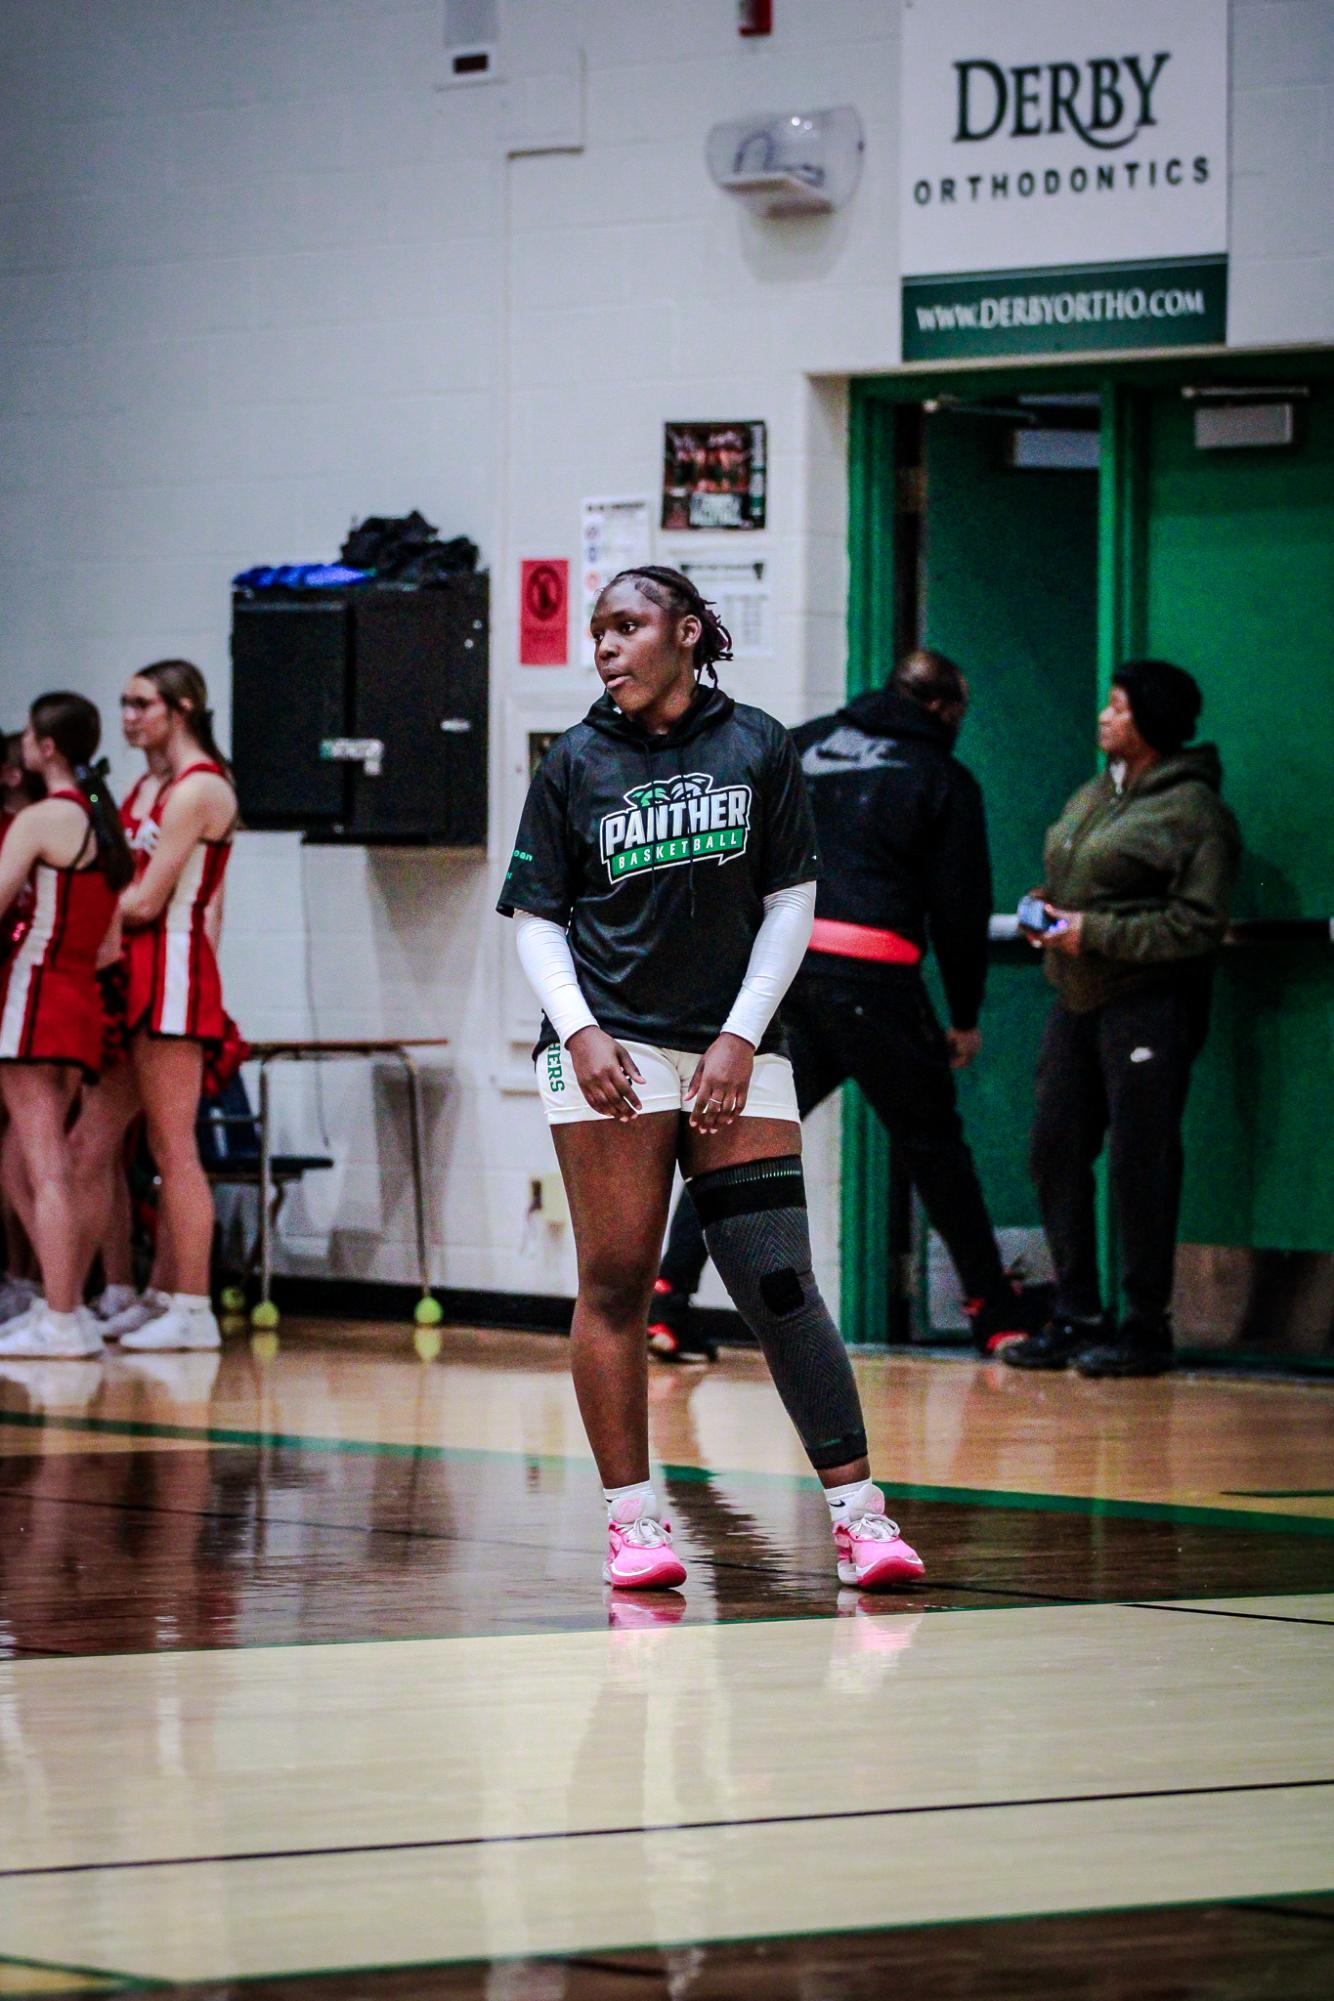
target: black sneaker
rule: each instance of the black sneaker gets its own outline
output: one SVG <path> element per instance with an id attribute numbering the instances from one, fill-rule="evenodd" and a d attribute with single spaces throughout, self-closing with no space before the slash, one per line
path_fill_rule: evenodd
<path id="1" fill-rule="evenodd" d="M 1051 1290 L 1049 1285 L 1025 1286 L 1015 1280 L 1009 1280 L 1008 1295 L 992 1300 L 979 1299 L 964 1301 L 964 1311 L 969 1321 L 973 1345 L 981 1357 L 993 1356 L 1007 1346 L 1018 1342 L 1042 1329 L 1050 1318 Z"/>
<path id="2" fill-rule="evenodd" d="M 650 1352 L 661 1361 L 680 1364 L 707 1364 L 716 1361 L 719 1351 L 718 1342 L 696 1330 L 688 1296 L 674 1290 L 667 1280 L 660 1278 L 655 1283 L 647 1335 Z"/>
<path id="3" fill-rule="evenodd" d="M 1109 1331 L 1105 1317 L 1089 1319 L 1055 1315 L 1044 1326 L 1021 1340 L 1008 1343 L 1001 1349 L 1001 1359 L 1009 1366 L 1030 1370 L 1057 1371 L 1065 1369 L 1077 1355 L 1108 1339 Z"/>
<path id="4" fill-rule="evenodd" d="M 1092 1378 L 1155 1376 L 1170 1372 L 1174 1365 L 1172 1332 L 1169 1322 L 1138 1320 L 1130 1316 L 1112 1337 L 1085 1345 L 1075 1357 L 1075 1366 L 1081 1375 Z"/>

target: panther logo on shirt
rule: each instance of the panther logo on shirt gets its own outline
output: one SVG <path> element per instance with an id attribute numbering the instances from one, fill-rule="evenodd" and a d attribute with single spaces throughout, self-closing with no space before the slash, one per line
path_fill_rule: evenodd
<path id="1" fill-rule="evenodd" d="M 128 845 L 132 851 L 151 857 L 155 851 L 161 831 L 159 823 L 148 817 L 139 821 L 128 841 Z"/>
<path id="2" fill-rule="evenodd" d="M 694 860 L 711 859 L 723 863 L 746 852 L 750 828 L 752 793 L 750 785 L 727 785 L 715 788 L 711 774 L 691 773 L 645 783 L 623 794 L 628 808 L 604 815 L 600 823 L 600 852 L 613 885 L 638 872 L 687 864 Z"/>

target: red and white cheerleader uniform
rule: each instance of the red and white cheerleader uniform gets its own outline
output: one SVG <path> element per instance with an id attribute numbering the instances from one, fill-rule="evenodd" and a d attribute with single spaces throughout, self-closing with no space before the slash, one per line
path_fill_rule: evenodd
<path id="1" fill-rule="evenodd" d="M 126 947 L 129 971 L 128 1023 L 131 1034 L 143 1026 L 153 1035 L 179 1037 L 213 1043 L 223 1040 L 226 1029 L 219 972 L 210 933 L 212 918 L 220 898 L 232 844 L 230 833 L 222 839 L 195 844 L 163 910 L 151 923 L 127 933 Z M 174 784 L 189 775 L 204 772 L 226 777 L 219 764 L 201 760 L 164 784 L 130 835 L 139 879 L 145 871 L 159 837 L 166 801 Z"/>
<path id="2" fill-rule="evenodd" d="M 31 877 L 5 912 L 0 917 L 0 968 L 24 936 L 31 918 L 33 902 Z M 18 816 L 0 811 L 0 848 L 1 850 Z"/>
<path id="3" fill-rule="evenodd" d="M 82 792 L 60 789 L 47 796 L 74 800 L 89 816 L 89 831 L 75 864 L 62 868 L 40 860 L 34 864 L 25 893 L 31 892 L 31 913 L 25 930 L 0 976 L 0 1061 L 40 1062 L 75 1065 L 92 1082 L 100 1072 L 103 1033 L 101 1004 L 96 975 L 96 960 L 115 913 L 117 895 L 95 863 L 81 866 L 91 838 L 91 815 Z"/>

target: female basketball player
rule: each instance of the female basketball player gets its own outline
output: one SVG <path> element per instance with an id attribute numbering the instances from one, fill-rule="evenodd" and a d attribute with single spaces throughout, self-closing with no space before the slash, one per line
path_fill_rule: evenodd
<path id="1" fill-rule="evenodd" d="M 122 1347 L 137 1349 L 217 1348 L 221 1337 L 209 1300 L 209 1269 L 215 1211 L 194 1136 L 206 1048 L 222 1040 L 225 1024 L 216 955 L 225 873 L 238 812 L 230 771 L 213 738 L 205 678 L 190 662 L 168 659 L 133 676 L 122 699 L 125 712 L 138 718 L 140 748 L 159 752 L 165 777 L 138 823 L 133 839 L 138 874 L 119 905 L 126 938 L 130 1064 L 160 1179 L 160 1218 L 167 1235 L 175 1287 L 169 1308 L 122 1336 Z"/>
<path id="2" fill-rule="evenodd" d="M 730 638 L 696 588 L 678 571 L 649 566 L 619 574 L 599 598 L 591 625 L 604 695 L 550 750 L 532 782 L 498 909 L 516 917 L 520 960 L 545 1009 L 536 1055 L 538 1080 L 570 1203 L 580 1275 L 571 1341 L 574 1385 L 609 1507 L 608 1584 L 640 1589 L 672 1587 L 685 1579 L 649 1480 L 645 1324 L 677 1161 L 690 1182 L 717 1269 L 759 1343 L 830 1505 L 841 1581 L 874 1590 L 921 1578 L 925 1568 L 884 1513 L 884 1498 L 870 1480 L 861 1407 L 846 1350 L 812 1276 L 795 1088 L 774 1015 L 810 938 L 818 860 L 800 768 L 788 733 L 762 710 L 736 705 L 717 688 L 713 662 L 730 657 Z"/>
<path id="3" fill-rule="evenodd" d="M 95 972 L 99 950 L 114 919 L 117 897 L 134 870 L 102 768 L 92 766 L 101 731 L 97 709 L 79 694 L 53 693 L 34 703 L 23 741 L 24 765 L 44 779 L 46 798 L 19 815 L 0 852 L 0 911 L 6 911 L 30 883 L 33 909 L 27 928 L 4 970 L 0 999 L 0 1088 L 25 1172 L 19 1203 L 42 1277 L 44 1294 L 0 1335 L 0 1355 L 53 1357 L 98 1353 L 102 1338 L 78 1311 L 80 1276 L 67 1120 L 79 1079 L 96 1077 L 101 1056 L 102 1022 Z"/>

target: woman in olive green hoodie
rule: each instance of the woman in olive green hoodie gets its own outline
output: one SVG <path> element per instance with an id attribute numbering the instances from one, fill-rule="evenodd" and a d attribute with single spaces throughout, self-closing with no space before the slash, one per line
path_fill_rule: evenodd
<path id="1" fill-rule="evenodd" d="M 1098 729 L 1109 768 L 1075 794 L 1045 840 L 1047 930 L 1033 935 L 1057 993 L 1039 1056 L 1031 1165 L 1058 1280 L 1052 1320 L 1044 1330 L 1002 1351 L 1012 1366 L 1058 1370 L 1072 1361 L 1086 1375 L 1152 1375 L 1172 1366 L 1170 1303 L 1182 1174 L 1181 1128 L 1191 1069 L 1204 1039 L 1214 958 L 1225 933 L 1240 844 L 1236 821 L 1219 796 L 1221 764 L 1212 744 L 1186 747 L 1200 715 L 1201 692 L 1190 674 L 1166 661 L 1139 660 L 1118 669 Z M 1093 1166 L 1107 1135 L 1121 1246 L 1126 1317 L 1115 1331 L 1104 1317 L 1099 1285 Z"/>

